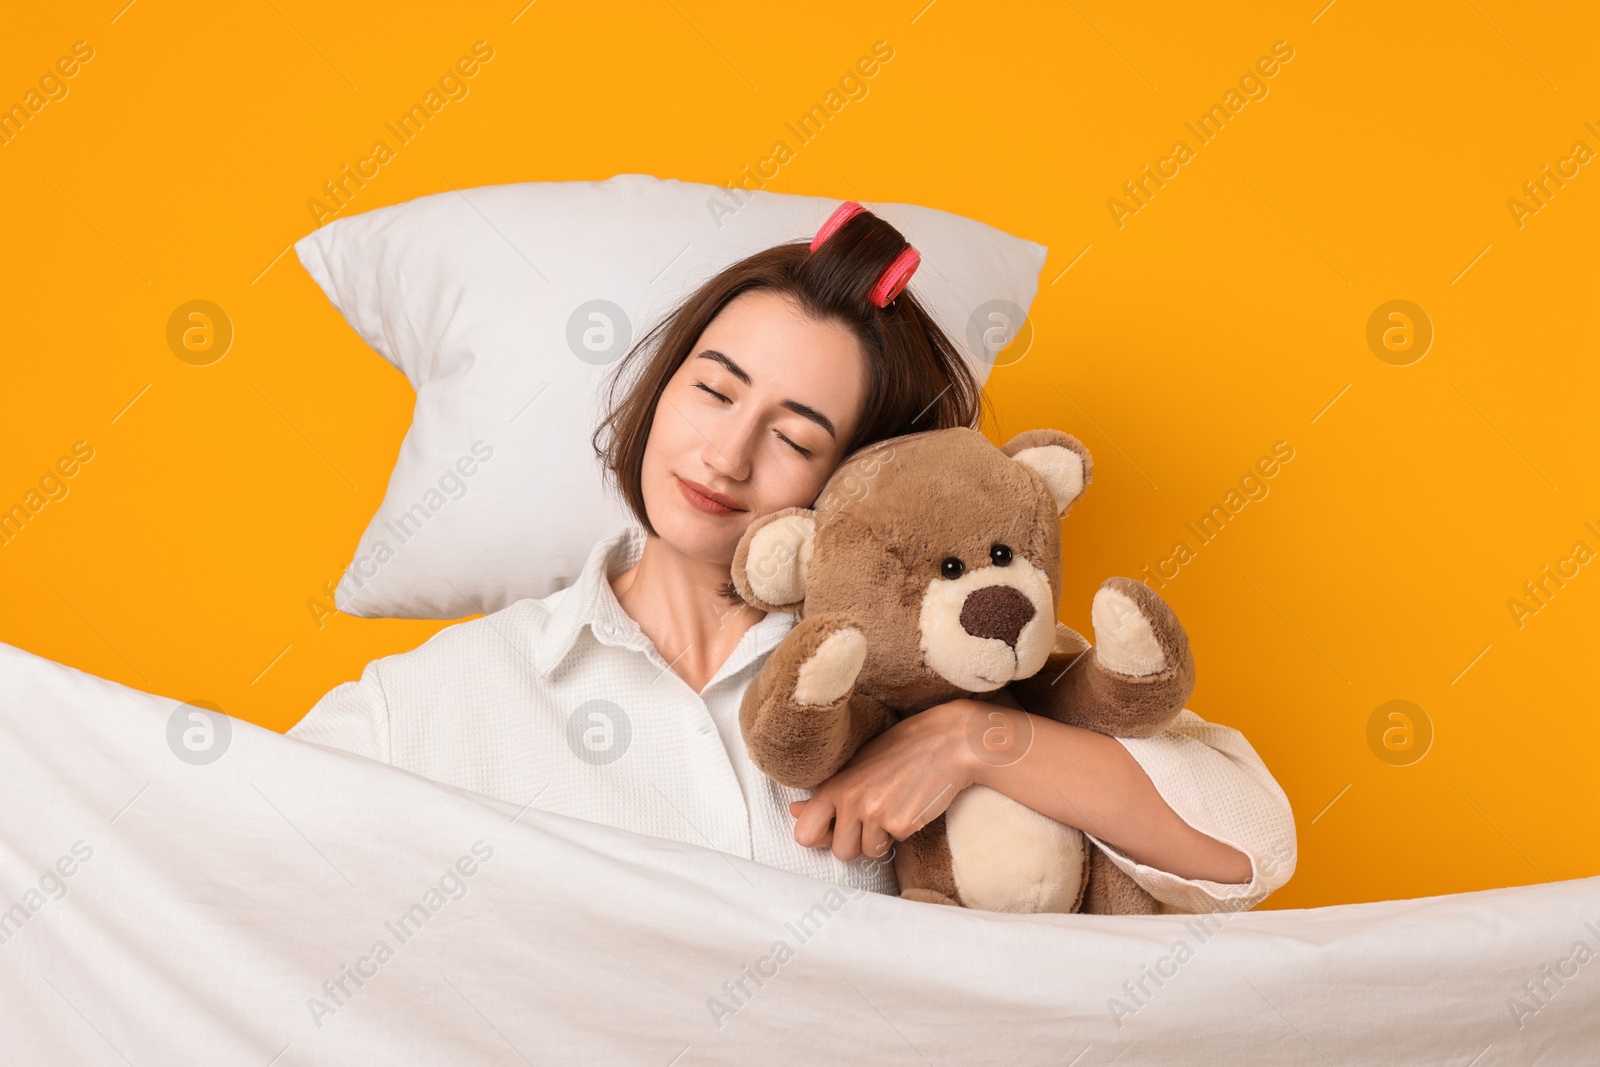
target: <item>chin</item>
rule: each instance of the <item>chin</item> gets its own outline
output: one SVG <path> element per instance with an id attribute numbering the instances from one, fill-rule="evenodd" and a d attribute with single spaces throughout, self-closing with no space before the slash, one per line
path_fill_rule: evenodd
<path id="1" fill-rule="evenodd" d="M 685 555 L 702 559 L 712 559 L 731 564 L 738 541 L 750 521 L 751 512 L 718 517 L 701 512 L 684 500 L 673 475 L 668 475 L 659 493 L 645 492 L 647 512 L 658 535 L 666 542 Z"/>

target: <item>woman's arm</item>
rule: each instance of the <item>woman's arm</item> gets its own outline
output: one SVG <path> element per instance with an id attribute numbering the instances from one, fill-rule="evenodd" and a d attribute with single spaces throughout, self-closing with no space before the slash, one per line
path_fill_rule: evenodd
<path id="1" fill-rule="evenodd" d="M 1290 879 L 1296 864 L 1296 832 L 1288 798 L 1240 732 L 1185 711 L 1165 730 L 1149 738 L 1117 739 L 986 701 L 963 698 L 911 715 L 868 743 L 842 770 L 816 788 L 809 800 L 791 803 L 797 842 L 808 847 L 829 846 L 846 862 L 863 854 L 880 855 L 946 810 L 957 792 L 980 781 L 1057 820 L 1082 829 L 1114 864 L 1173 911 L 1190 912 L 1249 909 Z"/>
<path id="2" fill-rule="evenodd" d="M 1253 864 L 1244 852 L 1203 833 L 1184 821 L 1163 798 L 1148 775 L 1123 744 L 1113 737 L 990 702 L 969 700 L 963 702 L 971 744 L 965 746 L 971 782 L 989 787 L 1057 821 L 1075 827 L 1117 848 L 1137 862 L 1183 878 L 1225 883 L 1250 883 Z"/>

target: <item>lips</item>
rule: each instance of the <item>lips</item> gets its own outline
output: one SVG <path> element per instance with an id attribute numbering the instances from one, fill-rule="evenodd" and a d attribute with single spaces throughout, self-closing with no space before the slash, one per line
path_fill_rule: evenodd
<path id="1" fill-rule="evenodd" d="M 712 514 L 728 514 L 745 509 L 740 506 L 731 498 L 716 492 L 699 483 L 677 477 L 678 485 L 686 500 L 700 510 Z"/>

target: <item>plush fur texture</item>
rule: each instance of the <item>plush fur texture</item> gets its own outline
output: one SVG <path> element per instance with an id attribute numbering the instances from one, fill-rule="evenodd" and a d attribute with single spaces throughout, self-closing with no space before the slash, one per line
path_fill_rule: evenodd
<path id="1" fill-rule="evenodd" d="M 861 450 L 836 469 L 813 508 L 785 508 L 753 521 L 737 545 L 731 576 L 742 597 L 759 609 L 794 611 L 799 620 L 746 691 L 739 722 L 751 758 L 768 776 L 787 785 L 812 789 L 838 771 L 866 742 L 905 716 L 970 695 L 1114 736 L 1145 737 L 1162 730 L 1182 710 L 1194 686 L 1194 668 L 1185 631 L 1166 602 L 1141 582 L 1115 576 L 1102 583 L 1090 608 L 1096 646 L 1057 620 L 1063 569 L 1060 521 L 1091 480 L 1089 451 L 1072 436 L 1049 428 L 1024 431 L 998 449 L 976 430 L 956 428 L 905 435 Z M 1111 914 L 1154 914 L 1157 903 L 1075 830 L 985 787 L 973 786 L 954 797 L 947 810 L 896 845 L 894 860 L 904 898 L 1003 912 L 1076 911 Z"/>

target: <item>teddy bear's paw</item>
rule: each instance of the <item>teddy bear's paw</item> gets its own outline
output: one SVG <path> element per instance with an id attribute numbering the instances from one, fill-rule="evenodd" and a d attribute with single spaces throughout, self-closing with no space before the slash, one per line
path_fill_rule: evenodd
<path id="1" fill-rule="evenodd" d="M 825 706 L 834 704 L 851 691 L 865 661 L 868 646 L 864 634 L 856 627 L 844 627 L 827 636 L 799 668 L 794 693 L 794 702 L 801 705 Z"/>
<path id="2" fill-rule="evenodd" d="M 1178 624 L 1170 609 L 1159 596 L 1142 583 L 1130 579 L 1113 577 L 1106 580 L 1094 596 L 1091 617 L 1096 637 L 1095 651 L 1098 663 L 1112 672 L 1133 677 L 1156 674 L 1168 668 L 1172 662 L 1158 635 L 1158 630 L 1175 631 Z"/>

